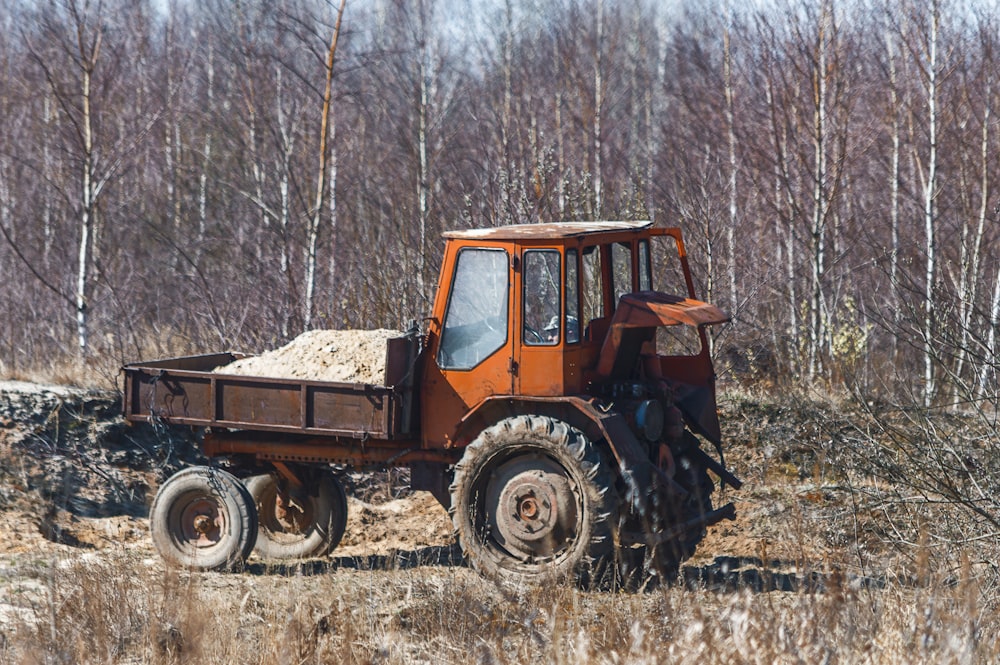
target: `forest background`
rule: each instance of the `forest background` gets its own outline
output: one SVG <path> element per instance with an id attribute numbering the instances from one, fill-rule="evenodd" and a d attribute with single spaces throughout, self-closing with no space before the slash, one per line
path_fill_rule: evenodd
<path id="1" fill-rule="evenodd" d="M 995 3 L 952 0 L 780 0 L 764 3 L 664 3 L 648 0 L 453 1 L 183 0 L 1 0 L 0 19 L 0 375 L 74 379 L 98 375 L 113 381 L 120 363 L 170 353 L 269 349 L 310 328 L 399 327 L 430 312 L 444 229 L 578 219 L 644 219 L 684 229 L 701 296 L 731 311 L 734 320 L 714 340 L 723 379 L 850 389 L 863 396 L 929 406 L 995 407 L 1000 315 L 1000 131 L 992 107 L 1000 102 L 1000 11 Z"/>

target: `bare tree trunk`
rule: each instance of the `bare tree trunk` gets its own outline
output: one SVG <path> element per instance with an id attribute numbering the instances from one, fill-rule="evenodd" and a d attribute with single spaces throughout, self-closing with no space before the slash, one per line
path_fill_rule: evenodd
<path id="1" fill-rule="evenodd" d="M 727 0 L 725 10 L 726 14 L 723 32 L 723 72 L 729 170 L 729 223 L 726 230 L 729 291 L 731 312 L 735 313 L 739 305 L 736 281 L 735 229 L 738 223 L 737 172 L 736 147 L 736 137 L 734 115 L 734 93 L 732 79 L 731 29 L 732 15 L 731 3 Z"/>
<path id="2" fill-rule="evenodd" d="M 248 108 L 248 137 L 252 175 L 254 184 L 254 199 L 260 211 L 262 228 L 268 228 L 270 224 L 270 215 L 265 202 L 264 187 L 266 176 L 259 150 L 257 134 L 257 119 L 252 82 L 249 83 L 250 88 L 247 93 L 245 100 Z M 255 251 L 258 261 L 263 257 L 263 248 L 262 243 L 256 243 Z"/>
<path id="3" fill-rule="evenodd" d="M 562 93 L 561 89 L 554 97 L 556 130 L 558 182 L 557 187 L 557 197 L 560 220 L 565 220 L 566 214 L 566 165 L 563 122 L 562 117 Z"/>
<path id="4" fill-rule="evenodd" d="M 418 120 L 418 176 L 417 189 L 419 233 L 418 244 L 417 278 L 417 293 L 421 303 L 426 302 L 428 296 L 425 292 L 426 248 L 426 240 L 428 217 L 428 202 L 430 185 L 428 167 L 428 111 L 430 80 L 430 72 L 426 0 L 419 0 L 419 37 L 418 44 L 419 52 L 418 75 L 419 79 Z"/>
<path id="5" fill-rule="evenodd" d="M 566 166 L 565 143 L 562 109 L 563 105 L 563 92 L 560 86 L 554 96 L 554 105 L 557 163 L 557 197 L 560 220 L 565 220 L 566 216 Z M 557 78 L 561 78 L 562 67 L 558 44 L 558 40 L 553 40 L 555 45 L 555 51 L 552 55 L 556 66 Z"/>
<path id="6" fill-rule="evenodd" d="M 326 191 L 327 157 L 332 113 L 331 109 L 332 85 L 335 57 L 346 0 L 341 0 L 327 56 L 325 73 L 326 77 L 321 118 L 319 153 L 319 162 L 317 172 L 317 184 L 312 215 L 307 236 L 306 279 L 306 289 L 304 315 L 304 326 L 307 330 L 311 327 L 314 309 L 314 296 L 315 290 L 318 240 L 324 200 Z"/>
<path id="7" fill-rule="evenodd" d="M 277 64 L 275 68 L 276 94 L 275 104 L 281 153 L 281 167 L 278 177 L 279 199 L 278 222 L 282 240 L 280 247 L 280 270 L 287 283 L 286 306 L 281 316 L 281 336 L 287 339 L 291 334 L 292 320 L 295 310 L 295 283 L 291 262 L 290 236 L 291 210 L 290 190 L 292 175 L 292 160 L 295 142 L 295 120 L 291 122 L 291 127 L 284 111 L 284 84 L 281 66 Z"/>
<path id="8" fill-rule="evenodd" d="M 765 89 L 765 100 L 771 120 L 771 138 L 774 155 L 772 160 L 774 181 L 774 208 L 779 211 L 786 209 L 784 228 L 780 231 L 782 238 L 778 246 L 784 243 L 784 276 L 787 292 L 788 318 L 788 327 L 792 341 L 789 351 L 793 353 L 794 359 L 790 366 L 798 367 L 801 356 L 801 350 L 799 342 L 799 308 L 796 270 L 795 231 L 796 216 L 788 169 L 786 128 L 780 122 L 778 108 L 774 93 L 774 78 L 775 74 L 772 70 L 767 77 Z"/>
<path id="9" fill-rule="evenodd" d="M 211 125 L 205 131 L 203 144 L 202 165 L 199 175 L 198 198 L 198 226 L 197 241 L 195 250 L 196 262 L 200 259 L 207 229 L 208 176 L 208 170 L 211 163 L 213 136 Z M 206 65 L 206 73 L 208 81 L 207 92 L 207 109 L 210 114 L 214 109 L 214 49 L 210 49 Z"/>
<path id="10" fill-rule="evenodd" d="M 998 347 L 997 332 L 1000 328 L 1000 268 L 996 275 L 989 313 L 985 351 L 986 357 L 980 369 L 976 391 L 976 400 L 982 400 L 987 393 L 988 388 L 991 382 L 997 380 L 997 359 Z M 996 399 L 997 392 L 995 389 L 992 393 Z"/>
<path id="11" fill-rule="evenodd" d="M 91 235 L 96 214 L 96 204 L 97 192 L 94 162 L 94 144 L 91 102 L 91 81 L 100 53 L 103 34 L 99 28 L 92 44 L 85 44 L 83 30 L 78 30 L 78 40 L 81 69 L 81 96 L 82 108 L 81 125 L 83 156 L 80 229 L 75 300 L 78 344 L 80 356 L 86 355 L 89 341 L 88 288 L 90 265 Z"/>
<path id="12" fill-rule="evenodd" d="M 808 378 L 814 380 L 819 370 L 826 323 L 824 312 L 823 287 L 825 272 L 825 224 L 827 213 L 827 201 L 825 187 L 827 176 L 827 148 L 826 144 L 827 128 L 827 57 L 828 23 L 831 19 L 828 4 L 824 2 L 821 12 L 817 48 L 817 63 L 815 71 L 814 93 L 813 146 L 814 153 L 813 194 L 812 224 L 810 229 L 811 247 L 811 288 L 809 333 Z"/>
<path id="13" fill-rule="evenodd" d="M 339 160 L 339 152 L 336 144 L 337 136 L 337 116 L 334 112 L 330 119 L 330 137 L 331 151 L 329 163 L 328 189 L 329 194 L 330 253 L 329 258 L 328 277 L 331 283 L 337 284 L 337 247 L 338 225 L 337 184 Z"/>
<path id="14" fill-rule="evenodd" d="M 899 329 L 901 314 L 899 291 L 900 219 L 899 211 L 900 205 L 900 178 L 901 130 L 899 118 L 899 98 L 897 90 L 896 51 L 891 32 L 887 30 L 885 36 L 889 78 L 889 111 L 891 115 L 891 137 L 892 145 L 891 154 L 889 215 L 891 239 L 889 277 L 894 331 Z M 897 358 L 898 348 L 898 335 L 891 335 L 892 348 L 891 355 L 894 364 Z"/>
<path id="15" fill-rule="evenodd" d="M 960 261 L 959 308 L 960 340 L 958 346 L 952 397 L 957 401 L 969 351 L 972 329 L 972 320 L 978 293 L 979 274 L 981 251 L 985 228 L 990 190 L 989 170 L 991 163 L 989 144 L 989 130 L 991 119 L 991 84 L 988 78 L 982 97 L 984 101 L 983 123 L 980 147 L 980 200 L 975 231 L 973 233 L 967 224 L 963 225 Z"/>
<path id="16" fill-rule="evenodd" d="M 42 124 L 45 129 L 45 133 L 42 142 L 42 176 L 49 179 L 53 170 L 52 150 L 50 146 L 50 138 L 53 134 L 51 127 L 54 119 L 52 111 L 51 95 L 46 94 L 43 103 L 43 115 Z M 52 206 L 51 197 L 45 196 L 43 204 L 42 216 L 43 232 L 43 266 L 47 267 L 54 237 Z"/>
<path id="17" fill-rule="evenodd" d="M 594 215 L 599 218 L 603 215 L 602 162 L 602 110 L 604 93 L 603 84 L 603 76 L 604 0 L 597 0 L 595 57 L 594 58 L 594 113 L 592 130 L 593 134 L 593 147 L 594 151 L 593 166 Z"/>
<path id="18" fill-rule="evenodd" d="M 927 173 L 924 191 L 924 218 L 926 249 L 923 333 L 924 353 L 924 405 L 930 407 L 936 391 L 934 368 L 934 327 L 936 263 L 936 202 L 937 172 L 938 88 L 938 47 L 940 8 L 937 0 L 932 1 L 927 74 L 927 91 L 929 146 Z"/>

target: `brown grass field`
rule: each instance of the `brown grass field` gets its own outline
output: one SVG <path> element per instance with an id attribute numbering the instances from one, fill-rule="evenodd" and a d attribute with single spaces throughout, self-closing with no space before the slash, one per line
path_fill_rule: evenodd
<path id="1" fill-rule="evenodd" d="M 409 493 L 390 475 L 358 483 L 350 500 L 351 517 L 343 544 L 331 558 L 272 568 L 253 559 L 241 574 L 194 573 L 165 569 L 149 541 L 144 509 L 158 480 L 178 461 L 156 449 L 156 434 L 101 424 L 102 409 L 70 408 L 72 397 L 36 404 L 62 404 L 36 423 L 19 425 L 7 416 L 0 433 L 0 663 L 536 663 L 1000 663 L 1000 625 L 996 535 L 949 501 L 939 504 L 912 488 L 894 485 L 865 463 L 867 442 L 830 433 L 858 430 L 834 401 L 780 402 L 732 392 L 722 400 L 723 418 L 730 443 L 727 460 L 747 484 L 726 498 L 738 502 L 739 520 L 717 525 L 672 584 L 649 584 L 640 590 L 583 590 L 562 584 L 509 589 L 484 580 L 461 562 L 445 511 L 426 495 Z"/>

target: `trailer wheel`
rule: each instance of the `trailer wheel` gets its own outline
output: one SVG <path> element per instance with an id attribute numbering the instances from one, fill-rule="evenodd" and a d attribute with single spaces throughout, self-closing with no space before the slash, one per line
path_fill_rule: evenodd
<path id="1" fill-rule="evenodd" d="M 451 492 L 451 510 L 453 523 L 465 556 L 479 572 L 490 578 L 518 582 L 540 582 L 552 579 L 572 579 L 587 583 L 613 549 L 610 524 L 612 511 L 611 470 L 603 464 L 599 452 L 581 431 L 548 417 L 521 416 L 506 419 L 485 430 L 468 446 L 456 467 Z"/>
<path id="2" fill-rule="evenodd" d="M 259 520 L 259 527 L 256 544 L 256 553 L 266 560 L 283 561 L 325 556 L 335 549 L 343 537 L 347 520 L 347 500 L 343 486 L 332 473 L 322 472 L 319 477 L 315 494 L 293 499 L 289 505 L 283 505 L 279 500 L 278 484 L 271 474 L 258 475 L 246 479 L 245 484 L 256 506 Z"/>
<path id="3" fill-rule="evenodd" d="M 232 474 L 220 469 L 201 466 L 185 469 L 172 476 L 159 488 L 150 511 L 150 527 L 153 542 L 160 555 L 168 564 L 195 570 L 232 570 L 240 568 L 253 549 L 257 533 L 257 517 L 251 497 L 243 485 Z"/>

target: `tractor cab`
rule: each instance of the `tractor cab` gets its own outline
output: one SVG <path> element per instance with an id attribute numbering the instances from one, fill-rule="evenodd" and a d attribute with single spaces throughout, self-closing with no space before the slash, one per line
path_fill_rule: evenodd
<path id="1" fill-rule="evenodd" d="M 675 382 L 697 398 L 691 401 L 694 413 L 688 414 L 711 439 L 717 438 L 712 365 L 703 326 L 728 320 L 725 313 L 694 298 L 693 283 L 679 229 L 653 228 L 650 222 L 578 222 L 572 223 L 520 225 L 445 233 L 446 247 L 429 334 L 422 398 L 423 446 L 461 445 L 462 422 L 485 400 L 508 397 L 513 411 L 518 401 L 551 401 L 569 396 L 614 398 L 618 393 L 635 391 L 636 381 Z M 684 335 L 667 334 L 680 328 Z"/>

